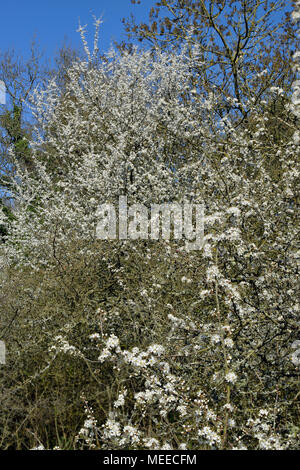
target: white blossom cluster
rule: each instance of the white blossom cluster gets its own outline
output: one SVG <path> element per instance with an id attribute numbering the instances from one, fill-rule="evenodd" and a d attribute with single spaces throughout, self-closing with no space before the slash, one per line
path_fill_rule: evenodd
<path id="1" fill-rule="evenodd" d="M 293 84 L 293 93 L 291 109 L 294 114 L 300 119 L 300 51 L 296 51 L 293 56 L 294 62 L 294 69 L 297 75 L 297 78 Z M 298 34 L 300 38 L 300 2 L 296 0 L 295 4 L 295 8 L 292 14 L 292 18 L 295 23 L 299 25 Z M 300 144 L 300 134 L 297 130 L 294 135 L 294 140 L 296 144 Z"/>
<path id="2" fill-rule="evenodd" d="M 58 354 L 70 355 L 86 372 L 96 391 L 92 409 L 85 401 L 84 418 L 77 437 L 77 446 L 106 449 L 160 449 L 231 448 L 280 449 L 295 446 L 294 413 L 298 367 L 295 351 L 291 358 L 291 344 L 299 338 L 298 278 L 299 248 L 298 240 L 299 148 L 297 136 L 271 141 L 269 122 L 252 101 L 250 127 L 232 124 L 220 110 L 219 94 L 194 93 L 193 70 L 200 67 L 199 80 L 203 78 L 197 50 L 183 48 L 179 54 L 133 50 L 120 55 L 112 50 L 101 63 L 94 63 L 94 56 L 89 51 L 87 61 L 78 60 L 70 67 L 64 95 L 53 79 L 46 91 L 36 91 L 33 100 L 37 123 L 35 140 L 30 143 L 35 164 L 34 175 L 23 171 L 12 148 L 10 154 L 17 170 L 11 188 L 16 204 L 15 216 L 8 226 L 9 235 L 1 251 L 3 263 L 25 272 L 36 272 L 45 284 L 49 276 L 48 294 L 52 293 L 51 274 L 58 285 L 63 310 L 54 321 L 50 315 L 40 319 L 52 359 L 51 368 Z M 205 205 L 205 243 L 203 251 L 186 253 L 178 240 L 148 244 L 141 240 L 99 243 L 95 235 L 98 204 L 113 203 L 124 193 L 132 205 L 191 200 Z M 299 117 L 299 84 L 296 80 L 289 110 Z M 270 89 L 270 93 L 282 94 L 281 89 Z M 33 288 L 28 298 L 39 295 Z M 300 20 L 297 9 L 293 19 Z M 280 416 L 288 416 L 283 425 Z"/>

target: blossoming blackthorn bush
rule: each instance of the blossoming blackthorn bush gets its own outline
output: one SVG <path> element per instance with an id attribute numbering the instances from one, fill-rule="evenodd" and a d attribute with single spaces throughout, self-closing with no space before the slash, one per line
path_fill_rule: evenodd
<path id="1" fill-rule="evenodd" d="M 262 112 L 251 101 L 251 126 L 237 126 L 226 115 L 221 118 L 217 111 L 221 103 L 218 92 L 205 96 L 193 85 L 193 69 L 203 67 L 196 47 L 174 54 L 136 50 L 120 55 L 111 50 L 99 63 L 88 49 L 88 60 L 73 62 L 63 95 L 53 79 L 46 90 L 36 92 L 32 99 L 38 130 L 30 145 L 36 170 L 29 174 L 15 162 L 16 171 L 10 188 L 15 202 L 15 219 L 0 221 L 7 224 L 7 237 L 1 248 L 1 334 L 7 343 L 8 363 L 0 369 L 1 427 L 0 444 L 1 448 L 123 449 L 297 449 L 299 441 L 299 368 L 292 345 L 299 339 L 299 286 L 297 281 L 299 256 L 298 228 L 299 202 L 299 102 L 297 81 L 292 95 L 285 96 L 281 111 L 286 130 L 279 136 L 269 130 L 270 112 Z M 117 203 L 118 195 L 127 195 L 129 203 L 191 202 L 205 206 L 205 241 L 203 249 L 186 252 L 184 240 L 98 240 L 96 236 L 96 209 L 101 202 Z M 266 93 L 266 103 L 280 98 L 281 90 L 273 89 Z"/>

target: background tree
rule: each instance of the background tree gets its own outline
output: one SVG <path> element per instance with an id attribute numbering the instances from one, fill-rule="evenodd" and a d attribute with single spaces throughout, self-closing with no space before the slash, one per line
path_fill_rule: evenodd
<path id="1" fill-rule="evenodd" d="M 13 217 L 12 209 L 14 204 L 11 191 L 11 178 L 14 176 L 17 164 L 30 173 L 34 173 L 35 167 L 29 142 L 33 137 L 32 132 L 36 123 L 34 115 L 32 114 L 31 101 L 33 91 L 37 87 L 44 89 L 49 81 L 54 78 L 62 93 L 64 89 L 66 78 L 66 70 L 80 54 L 65 42 L 51 62 L 45 57 L 34 40 L 31 45 L 29 58 L 25 59 L 13 50 L 3 51 L 0 55 L 0 79 L 5 83 L 7 99 L 5 106 L 1 106 L 0 121 L 0 203 L 2 212 L 8 216 L 11 221 Z M 2 236 L 6 235 L 6 231 L 2 225 L 1 232 Z M 14 160 L 10 157 L 14 153 Z"/>
<path id="2" fill-rule="evenodd" d="M 294 76 L 291 65 L 293 51 L 298 50 L 296 30 L 292 24 L 286 2 L 282 1 L 244 0 L 240 1 L 210 0 L 163 0 L 154 2 L 150 10 L 148 23 L 136 24 L 133 16 L 128 20 L 123 20 L 129 37 L 149 44 L 154 49 L 159 48 L 163 50 L 178 50 L 186 43 L 197 46 L 199 53 L 199 62 L 194 69 L 195 86 L 201 86 L 201 92 L 222 94 L 223 98 L 223 105 L 219 107 L 220 116 L 230 113 L 238 125 L 249 117 L 252 102 L 264 108 L 264 100 L 270 88 L 275 86 L 284 89 L 285 93 L 289 93 Z M 142 1 L 132 0 L 133 5 Z M 130 46 L 123 44 L 125 48 Z"/>

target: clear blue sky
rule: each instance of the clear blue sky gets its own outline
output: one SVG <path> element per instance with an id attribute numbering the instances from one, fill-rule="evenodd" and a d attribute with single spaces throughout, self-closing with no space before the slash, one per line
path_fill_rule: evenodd
<path id="1" fill-rule="evenodd" d="M 80 36 L 76 31 L 80 20 L 82 25 L 88 24 L 89 42 L 92 48 L 93 40 L 93 13 L 96 17 L 103 16 L 104 22 L 101 26 L 99 47 L 102 51 L 106 51 L 113 40 L 120 41 L 127 38 L 121 19 L 129 17 L 132 12 L 138 21 L 147 20 L 150 7 L 154 4 L 154 0 L 143 0 L 140 5 L 132 5 L 130 0 L 4 0 L 0 2 L 0 53 L 12 47 L 25 58 L 29 53 L 31 41 L 35 35 L 46 57 L 51 59 L 63 44 L 65 40 L 76 49 L 82 47 Z M 286 10 L 291 9 L 291 0 L 286 1 Z"/>
<path id="2" fill-rule="evenodd" d="M 51 58 L 55 52 L 63 43 L 66 37 L 74 48 L 81 47 L 81 41 L 77 30 L 79 17 L 83 25 L 88 23 L 90 33 L 89 37 L 91 43 L 93 36 L 93 13 L 96 17 L 103 15 L 104 22 L 101 26 L 100 46 L 101 50 L 107 50 L 111 43 L 112 39 L 119 40 L 126 38 L 121 18 L 128 17 L 132 11 L 138 20 L 147 20 L 150 7 L 154 4 L 154 0 L 143 0 L 140 5 L 132 5 L 130 0 L 2 0 L 0 10 L 0 52 L 12 48 L 26 56 L 34 33 L 47 57 Z M 291 1 L 287 0 L 287 9 L 290 9 Z"/>
<path id="3" fill-rule="evenodd" d="M 125 39 L 124 27 L 120 20 L 124 17 L 128 17 L 132 11 L 138 19 L 147 19 L 150 1 L 145 1 L 140 5 L 132 5 L 130 0 L 7 0 L 1 1 L 0 14 L 0 52 L 12 48 L 26 56 L 34 33 L 47 57 L 52 57 L 59 46 L 63 44 L 65 37 L 75 47 L 81 47 L 81 41 L 78 33 L 76 33 L 79 17 L 82 25 L 88 24 L 91 33 L 89 37 L 92 46 L 93 30 L 93 13 L 96 17 L 103 15 L 104 22 L 101 26 L 100 48 L 104 50 L 108 49 L 113 39 L 118 40 Z"/>

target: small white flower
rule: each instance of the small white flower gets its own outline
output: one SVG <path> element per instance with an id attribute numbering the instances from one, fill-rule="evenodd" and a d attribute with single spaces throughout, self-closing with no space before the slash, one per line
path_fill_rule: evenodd
<path id="1" fill-rule="evenodd" d="M 216 344 L 220 343 L 221 339 L 221 337 L 219 335 L 215 334 L 211 336 L 211 340 L 212 344 Z"/>
<path id="2" fill-rule="evenodd" d="M 113 419 L 108 419 L 106 423 L 103 427 L 104 428 L 103 433 L 104 437 L 110 439 L 108 438 L 116 437 L 120 436 L 121 432 L 120 431 L 120 423 L 117 422 Z"/>
<path id="3" fill-rule="evenodd" d="M 98 358 L 98 359 L 100 362 L 104 362 L 105 360 L 106 359 L 112 356 L 110 351 L 109 350 L 105 348 L 102 352 Z"/>
<path id="4" fill-rule="evenodd" d="M 144 438 L 144 443 L 145 447 L 150 448 L 154 450 L 158 450 L 160 447 L 159 441 L 157 439 L 153 438 L 146 438 L 145 440 Z"/>
<path id="5" fill-rule="evenodd" d="M 216 432 L 215 432 L 209 427 L 207 426 L 197 432 L 200 437 L 203 437 L 212 445 L 221 443 L 221 439 Z"/>
<path id="6" fill-rule="evenodd" d="M 166 441 L 166 444 L 165 442 L 161 448 L 161 450 L 173 450 L 172 446 L 168 443 Z"/>
<path id="7" fill-rule="evenodd" d="M 185 443 L 181 443 L 179 446 L 179 450 L 187 450 L 187 444 Z"/>
<path id="8" fill-rule="evenodd" d="M 93 333 L 95 334 L 92 334 L 88 337 L 92 340 L 98 340 L 100 339 L 100 335 L 97 333 Z"/>
<path id="9" fill-rule="evenodd" d="M 127 394 L 127 390 L 125 390 L 119 394 L 118 398 L 114 403 L 114 407 L 118 408 L 119 407 L 124 406 L 125 402 L 125 397 Z"/>
<path id="10" fill-rule="evenodd" d="M 233 411 L 233 407 L 230 403 L 226 403 L 223 407 L 225 409 L 226 409 L 231 412 Z"/>
<path id="11" fill-rule="evenodd" d="M 111 335 L 108 339 L 106 343 L 106 347 L 109 349 L 113 349 L 118 347 L 119 345 L 119 340 L 115 335 Z"/>
<path id="12" fill-rule="evenodd" d="M 207 269 L 207 281 L 210 282 L 211 282 L 220 277 L 220 273 L 218 267 L 216 266 L 212 266 Z"/>
<path id="13" fill-rule="evenodd" d="M 149 352 L 159 356 L 163 354 L 164 354 L 165 350 L 163 346 L 156 344 L 152 345 L 148 348 L 148 350 Z"/>
<path id="14" fill-rule="evenodd" d="M 237 375 L 233 372 L 228 372 L 225 376 L 225 380 L 229 383 L 235 384 L 233 383 L 235 383 L 237 379 Z"/>
<path id="15" fill-rule="evenodd" d="M 186 409 L 187 407 L 185 405 L 181 405 L 177 407 L 177 411 L 179 411 L 181 417 L 186 416 L 187 414 L 187 409 Z"/>
<path id="16" fill-rule="evenodd" d="M 232 215 L 236 216 L 236 217 L 240 215 L 240 209 L 236 207 L 230 207 L 227 211 L 227 213 Z"/>
<path id="17" fill-rule="evenodd" d="M 233 340 L 230 338 L 226 338 L 224 341 L 225 345 L 229 348 L 233 348 L 234 344 Z"/>
<path id="18" fill-rule="evenodd" d="M 140 437 L 141 433 L 135 428 L 132 426 L 128 425 L 124 427 L 124 434 L 127 434 L 133 443 L 137 443 L 140 441 Z"/>
<path id="19" fill-rule="evenodd" d="M 268 416 L 269 413 L 268 410 L 264 409 L 261 409 L 259 412 L 259 416 L 263 417 L 264 416 Z"/>

